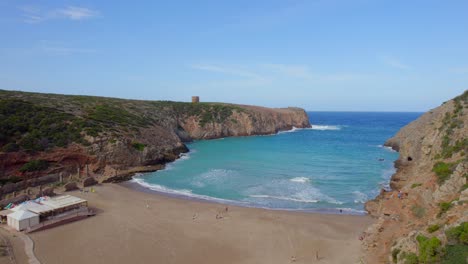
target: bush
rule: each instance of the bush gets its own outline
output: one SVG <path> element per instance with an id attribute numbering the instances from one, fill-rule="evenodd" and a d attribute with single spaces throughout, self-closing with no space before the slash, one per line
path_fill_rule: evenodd
<path id="1" fill-rule="evenodd" d="M 430 225 L 427 229 L 428 232 L 431 233 L 432 233 L 440 229 L 440 226 L 437 224 L 433 225 Z"/>
<path id="2" fill-rule="evenodd" d="M 468 258 L 468 246 L 459 244 L 460 245 L 447 245 L 445 249 L 446 253 L 444 256 L 443 261 L 440 263 L 445 264 L 455 264 L 466 263 L 466 262 Z"/>
<path id="3" fill-rule="evenodd" d="M 451 202 L 443 202 L 439 204 L 440 211 L 438 215 L 439 217 L 443 214 L 445 213 L 453 206 Z"/>
<path id="4" fill-rule="evenodd" d="M 418 234 L 417 238 L 416 238 L 419 244 L 419 256 L 418 258 L 420 262 L 425 263 L 436 263 L 440 261 L 443 255 L 444 251 L 444 250 L 441 246 L 441 241 L 436 237 L 428 238 L 424 236 Z"/>
<path id="5" fill-rule="evenodd" d="M 447 238 L 450 243 L 459 243 L 468 245 L 468 222 L 465 222 L 456 227 L 453 227 L 447 230 L 446 233 Z"/>
<path id="6" fill-rule="evenodd" d="M 15 152 L 19 150 L 19 146 L 16 143 L 12 142 L 7 144 L 1 149 L 5 152 Z"/>
<path id="7" fill-rule="evenodd" d="M 441 184 L 453 173 L 455 165 L 454 163 L 437 162 L 433 167 L 433 172 L 435 172 L 438 178 L 439 185 L 440 184 Z"/>
<path id="8" fill-rule="evenodd" d="M 411 188 L 415 188 L 418 187 L 423 185 L 420 183 L 413 183 L 411 186 Z"/>
<path id="9" fill-rule="evenodd" d="M 47 161 L 41 160 L 32 160 L 22 166 L 19 170 L 19 171 L 24 172 L 28 172 L 39 171 L 47 169 L 49 165 Z"/>
<path id="10" fill-rule="evenodd" d="M 146 146 L 145 144 L 137 142 L 135 142 L 132 144 L 133 148 L 134 148 L 139 151 L 143 151 Z"/>
<path id="11" fill-rule="evenodd" d="M 426 209 L 422 207 L 417 205 L 413 205 L 411 209 L 412 213 L 417 217 L 420 218 L 424 217 Z"/>
<path id="12" fill-rule="evenodd" d="M 418 257 L 415 253 L 409 252 L 411 253 L 403 252 L 401 255 L 401 259 L 403 259 L 405 264 L 418 264 L 419 262 Z"/>
<path id="13" fill-rule="evenodd" d="M 398 259 L 396 258 L 398 258 L 398 254 L 399 254 L 401 250 L 399 249 L 393 249 L 392 252 L 392 259 L 393 263 L 397 263 Z"/>

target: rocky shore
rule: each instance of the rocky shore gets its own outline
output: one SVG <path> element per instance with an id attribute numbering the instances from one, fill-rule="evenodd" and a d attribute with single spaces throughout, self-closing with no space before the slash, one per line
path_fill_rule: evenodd
<path id="1" fill-rule="evenodd" d="M 456 246 L 457 254 L 468 254 L 468 248 L 453 241 L 448 234 L 468 221 L 468 191 L 467 187 L 468 169 L 468 114 L 468 91 L 463 94 L 426 113 L 416 120 L 403 128 L 392 138 L 384 144 L 400 152 L 399 159 L 394 163 L 398 171 L 392 176 L 390 184 L 392 191 L 388 192 L 383 190 L 377 198 L 366 203 L 366 209 L 376 220 L 375 224 L 371 225 L 364 234 L 363 247 L 366 255 L 367 263 L 438 263 L 450 257 Z"/>
<path id="2" fill-rule="evenodd" d="M 194 140 L 228 137 L 272 134 L 295 127 L 299 128 L 310 127 L 309 119 L 305 111 L 299 108 L 269 108 L 254 106 L 219 103 L 191 103 L 159 101 L 126 100 L 113 98 L 32 93 L 0 90 L 0 178 L 1 182 L 0 193 L 3 199 L 10 198 L 23 192 L 28 194 L 28 188 L 40 186 L 45 187 L 60 186 L 68 182 L 82 182 L 85 178 L 93 177 L 100 182 L 115 182 L 129 180 L 134 173 L 154 171 L 163 168 L 165 163 L 174 161 L 183 153 L 188 151 L 185 143 Z M 52 175 L 45 180 L 44 175 Z"/>

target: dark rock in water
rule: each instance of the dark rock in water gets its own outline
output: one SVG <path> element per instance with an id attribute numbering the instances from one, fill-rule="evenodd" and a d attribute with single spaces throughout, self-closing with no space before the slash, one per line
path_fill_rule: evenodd
<path id="1" fill-rule="evenodd" d="M 383 158 L 379 158 L 378 161 L 385 161 L 385 159 Z"/>
<path id="2" fill-rule="evenodd" d="M 87 187 L 89 186 L 96 185 L 98 182 L 92 177 L 88 177 L 84 179 L 83 182 L 83 187 Z"/>
<path id="3" fill-rule="evenodd" d="M 70 182 L 64 185 L 65 191 L 70 191 L 77 190 L 78 188 L 77 183 L 75 182 Z"/>

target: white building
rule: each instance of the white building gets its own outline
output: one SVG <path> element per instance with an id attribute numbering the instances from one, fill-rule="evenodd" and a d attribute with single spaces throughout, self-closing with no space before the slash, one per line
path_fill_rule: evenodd
<path id="1" fill-rule="evenodd" d="M 7 224 L 11 227 L 15 228 L 17 231 L 21 231 L 39 224 L 39 215 L 31 212 L 29 211 L 24 211 L 20 210 L 13 213 L 7 215 Z"/>

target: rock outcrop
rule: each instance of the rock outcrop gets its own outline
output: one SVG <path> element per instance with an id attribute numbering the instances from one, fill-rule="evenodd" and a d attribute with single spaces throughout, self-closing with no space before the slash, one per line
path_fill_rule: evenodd
<path id="1" fill-rule="evenodd" d="M 444 244 L 447 240 L 444 231 L 457 224 L 468 221 L 468 204 L 463 202 L 467 193 L 468 163 L 468 91 L 463 94 L 426 113 L 416 120 L 403 128 L 392 138 L 384 144 L 400 152 L 399 158 L 395 163 L 397 170 L 396 174 L 392 176 L 390 184 L 393 191 L 388 192 L 382 191 L 377 198 L 366 203 L 366 210 L 377 219 L 376 223 L 367 229 L 363 243 L 366 254 L 367 263 L 404 263 L 418 257 L 420 245 L 416 239 L 419 235 L 427 237 L 435 237 Z M 398 199 L 398 193 L 402 198 Z"/>
<path id="2" fill-rule="evenodd" d="M 25 185 L 17 181 L 37 178 L 44 175 L 61 173 L 61 177 L 65 182 L 70 178 L 82 178 L 94 176 L 100 181 L 112 182 L 127 179 L 135 172 L 156 170 L 166 163 L 173 161 L 189 150 L 184 143 L 197 139 L 211 139 L 224 137 L 272 134 L 295 127 L 299 128 L 310 127 L 308 116 L 302 108 L 287 108 L 275 109 L 262 107 L 219 103 L 188 103 L 161 101 L 121 100 L 123 99 L 86 96 L 74 96 L 7 91 L 0 90 L 0 178 L 8 184 Z"/>

